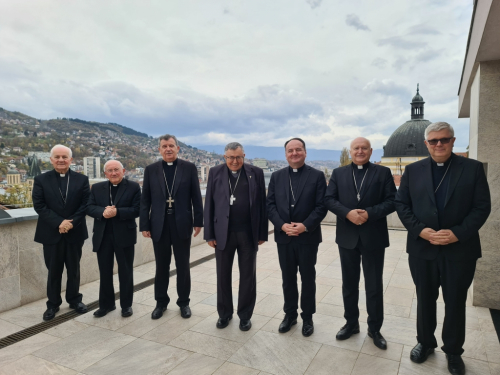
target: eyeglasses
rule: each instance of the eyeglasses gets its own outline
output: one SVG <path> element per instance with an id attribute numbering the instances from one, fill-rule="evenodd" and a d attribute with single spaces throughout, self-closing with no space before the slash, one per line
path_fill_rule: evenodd
<path id="1" fill-rule="evenodd" d="M 435 139 L 427 140 L 428 144 L 432 145 L 434 146 L 438 144 L 438 142 L 441 142 L 441 144 L 448 144 L 453 138 L 454 137 L 451 137 L 447 138 Z"/>
<path id="2" fill-rule="evenodd" d="M 107 169 L 106 172 L 109 173 L 117 173 L 121 170 L 119 169 Z"/>
<path id="3" fill-rule="evenodd" d="M 228 160 L 232 162 L 235 161 L 235 160 L 239 162 L 243 160 L 245 158 L 242 156 L 235 156 L 237 157 L 231 156 L 224 156 L 226 160 Z"/>

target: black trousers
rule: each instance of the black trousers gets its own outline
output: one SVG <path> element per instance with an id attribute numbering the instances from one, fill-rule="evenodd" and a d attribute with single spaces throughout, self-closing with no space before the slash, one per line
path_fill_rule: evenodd
<path id="1" fill-rule="evenodd" d="M 383 295 L 383 268 L 384 264 L 385 248 L 373 249 L 365 249 L 359 240 L 357 247 L 353 249 L 347 249 L 339 246 L 343 283 L 342 290 L 344 305 L 344 314 L 347 324 L 353 325 L 359 323 L 359 310 L 358 306 L 359 294 L 360 268 L 360 263 L 362 264 L 365 281 L 366 305 L 368 316 L 367 323 L 371 332 L 377 332 L 381 329 L 384 318 Z"/>
<path id="2" fill-rule="evenodd" d="M 55 245 L 43 245 L 44 258 L 46 266 L 48 270 L 47 289 L 47 308 L 54 308 L 58 307 L 62 304 L 61 293 L 61 282 L 64 267 L 66 264 L 67 276 L 67 281 L 65 299 L 70 304 L 75 304 L 82 301 L 82 294 L 79 293 L 80 279 L 80 261 L 82 254 L 83 241 L 76 243 L 68 243 L 63 235 L 61 240 Z"/>
<path id="3" fill-rule="evenodd" d="M 133 296 L 133 286 L 134 288 L 133 278 L 134 246 L 124 247 L 115 247 L 113 239 L 105 236 L 97 253 L 97 257 L 100 275 L 99 303 L 99 307 L 105 309 L 109 309 L 115 306 L 115 299 L 113 281 L 113 277 L 114 257 L 116 256 L 118 267 L 118 271 L 120 295 L 120 305 L 122 309 L 127 308 L 132 306 Z"/>
<path id="4" fill-rule="evenodd" d="M 175 261 L 177 276 L 177 292 L 178 294 L 177 305 L 181 307 L 189 305 L 190 300 L 189 297 L 191 288 L 190 265 L 189 266 L 191 237 L 184 239 L 179 237 L 174 214 L 165 214 L 165 218 L 161 236 L 158 242 L 153 242 L 156 263 L 155 286 L 155 298 L 157 302 L 157 306 L 166 307 L 170 301 L 168 294 L 169 276 L 172 253 L 172 247 Z"/>
<path id="5" fill-rule="evenodd" d="M 237 314 L 241 320 L 251 319 L 256 301 L 256 261 L 257 253 L 254 246 L 251 234 L 244 231 L 242 232 L 230 232 L 228 236 L 228 240 L 224 250 L 216 250 L 217 294 L 217 310 L 220 318 L 228 318 L 233 315 L 232 276 L 232 270 L 235 253 L 238 252 L 238 264 L 240 273 Z"/>
<path id="6" fill-rule="evenodd" d="M 302 310 L 301 316 L 303 320 L 310 320 L 316 311 L 316 301 L 315 297 L 316 291 L 316 274 L 315 265 L 317 260 L 318 244 L 300 244 L 293 239 L 289 244 L 277 244 L 280 267 L 282 272 L 284 300 L 284 311 L 286 315 L 298 317 L 298 303 L 299 295 L 297 283 L 297 269 L 300 273 L 302 286 L 301 289 L 301 295 L 300 306 Z"/>
<path id="7" fill-rule="evenodd" d="M 435 260 L 420 259 L 414 256 L 409 255 L 409 265 L 413 280 L 416 286 L 417 300 L 417 339 L 423 346 L 434 348 L 438 346 L 434 333 L 437 325 L 436 312 L 436 301 L 439 295 L 439 289 L 441 285 L 445 307 L 445 315 L 442 332 L 443 348 L 444 353 L 460 355 L 464 352 L 463 347 L 466 329 L 466 306 L 467 292 L 473 280 L 476 267 L 476 260 L 450 261 L 441 252 Z"/>

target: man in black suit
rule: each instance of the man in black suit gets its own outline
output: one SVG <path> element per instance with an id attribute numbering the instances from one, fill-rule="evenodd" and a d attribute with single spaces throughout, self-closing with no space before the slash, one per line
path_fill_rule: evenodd
<path id="1" fill-rule="evenodd" d="M 89 195 L 89 184 L 88 177 L 69 170 L 72 159 L 72 152 L 67 146 L 57 145 L 52 148 L 50 160 L 54 170 L 35 177 L 32 195 L 34 209 L 39 214 L 34 241 L 43 244 L 45 264 L 48 270 L 47 293 L 47 309 L 43 315 L 43 319 L 47 321 L 54 318 L 62 302 L 61 295 L 61 280 L 65 264 L 67 273 L 66 300 L 71 308 L 80 313 L 87 313 L 87 307 L 82 302 L 82 296 L 79 292 L 80 278 L 80 261 L 84 242 L 88 237 L 85 215 L 85 210 Z"/>
<path id="2" fill-rule="evenodd" d="M 159 319 L 167 308 L 170 299 L 168 295 L 169 276 L 172 248 L 175 260 L 177 275 L 177 288 L 178 298 L 177 302 L 183 318 L 190 318 L 189 296 L 191 287 L 190 268 L 189 262 L 190 254 L 191 237 L 194 228 L 194 237 L 199 234 L 203 225 L 203 207 L 197 169 L 193 163 L 176 158 L 180 148 L 175 136 L 167 134 L 159 138 L 159 151 L 163 159 L 150 165 L 145 169 L 140 212 L 140 230 L 145 238 L 152 238 L 156 262 L 155 289 L 155 297 L 157 304 L 152 314 L 152 319 Z"/>
<path id="3" fill-rule="evenodd" d="M 235 252 L 238 251 L 238 262 L 240 274 L 238 304 L 237 312 L 240 319 L 239 328 L 243 331 L 248 331 L 251 327 L 251 320 L 256 300 L 256 259 L 258 246 L 268 240 L 268 223 L 265 200 L 265 182 L 262 169 L 248 164 L 244 164 L 244 152 L 243 147 L 240 143 L 232 142 L 225 147 L 225 156 L 226 164 L 222 164 L 210 169 L 207 187 L 204 216 L 205 228 L 204 237 L 210 246 L 215 248 L 217 273 L 217 307 L 219 318 L 216 324 L 217 328 L 225 328 L 233 316 L 232 281 L 232 269 Z"/>
<path id="4" fill-rule="evenodd" d="M 410 357 L 413 362 L 423 363 L 438 345 L 434 333 L 437 324 L 436 317 L 436 303 L 441 285 L 445 307 L 445 315 L 442 334 L 443 343 L 442 350 L 446 353 L 450 374 L 465 374 L 465 366 L 461 356 L 465 339 L 466 300 L 468 291 L 474 276 L 477 259 L 481 257 L 479 230 L 488 218 L 491 208 L 489 188 L 482 163 L 475 160 L 461 157 L 452 153 L 453 145 L 455 140 L 453 127 L 446 122 L 437 122 L 428 126 L 425 131 L 425 142 L 431 157 L 406 166 L 395 201 L 399 217 L 408 231 L 407 250 L 410 269 L 416 287 L 417 301 L 417 345 L 412 349 Z"/>
<path id="5" fill-rule="evenodd" d="M 385 248 L 389 246 L 389 237 L 386 216 L 395 211 L 394 203 L 396 188 L 390 169 L 382 166 L 370 163 L 372 148 L 368 139 L 360 137 L 353 140 L 350 146 L 350 152 L 352 163 L 346 166 L 334 169 L 325 196 L 325 203 L 328 209 L 337 216 L 336 241 L 339 246 L 343 283 L 342 290 L 346 323 L 335 336 L 339 340 L 345 340 L 355 333 L 359 333 L 359 311 L 358 307 L 360 272 L 360 263 L 362 263 L 365 281 L 366 301 L 368 316 L 368 335 L 372 338 L 375 345 L 381 349 L 387 349 L 387 343 L 380 332 L 384 317 L 383 302 L 383 272 Z"/>
<path id="6" fill-rule="evenodd" d="M 285 316 L 279 327 L 279 332 L 283 333 L 289 331 L 292 325 L 297 324 L 298 306 L 297 269 L 300 273 L 302 282 L 301 299 L 300 304 L 302 311 L 301 315 L 303 322 L 302 334 L 307 337 L 315 331 L 312 317 L 316 310 L 316 302 L 315 298 L 316 288 L 316 276 L 315 267 L 319 244 L 322 240 L 321 228 L 320 224 L 328 212 L 324 204 L 326 185 L 324 173 L 304 164 L 307 155 L 305 142 L 299 138 L 293 138 L 285 143 L 285 155 L 290 167 L 272 173 L 268 189 L 267 204 L 270 221 L 275 225 L 274 234 L 278 249 L 279 261 L 283 279 L 284 307 Z"/>
<path id="7" fill-rule="evenodd" d="M 92 186 L 86 214 L 94 218 L 93 251 L 97 253 L 100 276 L 99 309 L 94 312 L 94 316 L 99 318 L 116 309 L 113 282 L 114 257 L 116 254 L 120 289 L 120 303 L 122 310 L 121 315 L 126 318 L 133 314 L 132 306 L 133 294 L 133 274 L 134 246 L 137 241 L 137 225 L 135 220 L 139 215 L 141 191 L 138 183 L 124 179 L 125 170 L 120 162 L 116 160 L 110 160 L 104 164 L 104 172 L 109 181 L 97 183 Z"/>

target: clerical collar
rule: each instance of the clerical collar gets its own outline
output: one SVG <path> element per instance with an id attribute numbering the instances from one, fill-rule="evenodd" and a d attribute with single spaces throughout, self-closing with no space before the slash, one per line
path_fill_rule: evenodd
<path id="1" fill-rule="evenodd" d="M 161 161 L 165 164 L 164 165 L 166 164 L 168 166 L 176 166 L 177 164 L 177 159 L 176 159 L 172 162 L 166 162 L 163 160 Z"/>
<path id="2" fill-rule="evenodd" d="M 118 187 L 121 183 L 123 180 L 123 179 L 117 184 L 115 184 L 111 183 L 111 180 L 110 182 L 111 186 L 116 187 Z"/>
<path id="3" fill-rule="evenodd" d="M 57 172 L 54 168 L 54 172 L 62 178 L 63 178 L 70 172 L 68 171 L 65 173 L 61 173 Z"/>
<path id="4" fill-rule="evenodd" d="M 291 168 L 293 167 L 289 166 L 289 172 L 293 172 L 295 173 L 300 172 L 304 169 L 305 165 L 305 164 L 300 167 L 298 168 Z"/>
<path id="5" fill-rule="evenodd" d="M 453 152 L 450 157 L 444 162 L 436 162 L 431 156 L 431 161 L 434 166 L 441 167 L 447 167 L 454 155 Z"/>
<path id="6" fill-rule="evenodd" d="M 229 174 L 235 178 L 237 178 L 239 174 L 243 168 L 243 167 L 236 171 L 234 171 L 230 169 L 228 168 L 230 167 L 227 167 L 229 172 L 231 173 Z"/>
<path id="7" fill-rule="evenodd" d="M 354 169 L 358 169 L 360 170 L 364 169 L 369 168 L 369 167 L 371 163 L 369 161 L 364 164 L 362 165 L 357 165 L 353 162 L 350 164 L 352 164 L 352 168 Z"/>

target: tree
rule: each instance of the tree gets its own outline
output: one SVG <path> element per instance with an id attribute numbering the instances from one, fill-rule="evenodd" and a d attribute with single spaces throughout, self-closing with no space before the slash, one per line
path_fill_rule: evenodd
<path id="1" fill-rule="evenodd" d="M 3 148 L 1 149 L 5 148 L 5 144 L 3 142 L 0 144 L 0 148 Z"/>
<path id="2" fill-rule="evenodd" d="M 341 152 L 340 159 L 340 164 L 339 166 L 341 167 L 349 164 L 350 162 L 348 149 L 345 147 L 344 147 Z"/>
<path id="3" fill-rule="evenodd" d="M 324 174 L 325 174 L 325 178 L 328 180 L 329 179 L 331 175 L 330 175 L 327 167 L 325 167 Z"/>

